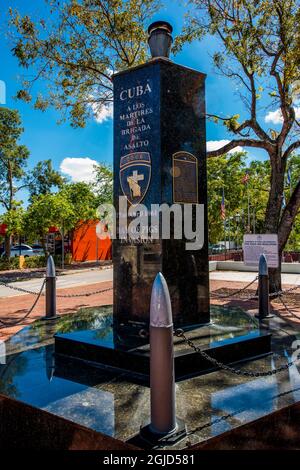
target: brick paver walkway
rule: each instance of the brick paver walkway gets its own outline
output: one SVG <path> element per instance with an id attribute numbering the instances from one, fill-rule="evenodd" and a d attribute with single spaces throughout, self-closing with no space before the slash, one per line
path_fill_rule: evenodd
<path id="1" fill-rule="evenodd" d="M 279 299 L 274 298 L 271 302 L 271 311 L 280 317 L 292 326 L 300 330 L 300 288 L 295 291 L 284 296 L 283 299 L 291 312 L 288 312 Z M 230 306 L 237 306 L 242 308 L 252 314 L 257 312 L 253 312 L 258 308 L 258 304 L 257 300 L 250 300 L 242 299 L 242 296 L 237 295 L 227 299 L 219 299 L 211 298 L 211 304 Z M 224 295 L 242 288 L 244 286 L 248 284 L 244 282 L 218 281 L 213 280 L 210 284 L 211 291 L 217 291 L 219 294 Z M 257 294 L 256 293 L 257 283 L 254 283 L 246 292 L 245 297 Z M 288 289 L 294 286 L 288 285 L 282 285 L 283 290 Z"/>
<path id="2" fill-rule="evenodd" d="M 83 297 L 57 298 L 57 312 L 61 315 L 74 312 L 81 308 L 112 304 L 112 290 L 103 293 L 87 297 Z M 11 322 L 23 317 L 36 299 L 35 295 L 21 295 L 23 296 L 0 298 L 0 318 L 7 322 Z M 22 323 L 16 326 L 4 328 L 0 326 L 0 340 L 6 340 L 25 326 L 42 317 L 45 313 L 45 297 L 41 297 L 35 308 L 28 318 Z M 57 290 L 57 294 L 75 294 L 93 292 L 102 289 L 104 290 L 112 286 L 112 281 L 95 284 Z"/>
<path id="3" fill-rule="evenodd" d="M 74 312 L 83 307 L 91 307 L 112 304 L 113 296 L 112 290 L 103 293 L 87 297 L 57 298 L 57 310 L 60 315 Z M 21 295 L 23 296 L 0 298 L 0 318 L 9 322 L 16 320 L 24 316 L 35 300 L 35 296 L 31 295 Z M 300 288 L 297 293 L 289 294 L 285 299 L 292 311 L 293 315 L 289 314 L 278 300 L 272 301 L 272 308 L 286 321 L 297 328 L 300 328 Z M 23 328 L 44 315 L 45 305 L 45 298 L 42 297 L 29 317 L 22 323 L 16 326 L 4 328 L 0 326 L 0 340 L 6 340 Z M 257 300 L 243 300 L 238 296 L 227 299 L 218 300 L 220 299 L 211 298 L 211 303 L 214 304 L 230 306 L 238 306 L 252 313 L 257 309 Z M 112 287 L 112 281 L 95 284 L 57 290 L 57 294 L 73 294 L 93 292 L 100 289 L 102 290 Z M 241 288 L 248 284 L 243 282 L 239 282 L 212 280 L 210 284 L 211 291 L 217 291 L 221 294 L 225 294 Z M 255 295 L 256 283 L 246 293 Z M 284 286 L 285 289 L 290 286 Z"/>

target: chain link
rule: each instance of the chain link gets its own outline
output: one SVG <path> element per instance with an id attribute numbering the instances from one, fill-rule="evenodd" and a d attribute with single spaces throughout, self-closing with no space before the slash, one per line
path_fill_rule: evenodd
<path id="1" fill-rule="evenodd" d="M 212 297 L 223 299 L 227 298 L 232 297 L 244 291 L 249 287 L 255 283 L 257 281 L 258 277 L 257 275 L 251 282 L 242 288 L 232 293 L 224 295 L 220 295 L 214 292 L 211 292 L 210 295 Z"/>
<path id="2" fill-rule="evenodd" d="M 299 289 L 300 287 L 300 285 L 295 285 L 297 286 L 294 286 L 288 289 L 284 290 L 277 291 L 283 294 L 287 294 L 288 293 Z"/>
<path id="3" fill-rule="evenodd" d="M 243 371 L 240 369 L 236 369 L 223 363 L 212 357 L 195 345 L 193 341 L 186 336 L 183 330 L 179 329 L 174 331 L 175 336 L 183 339 L 187 345 L 197 353 L 198 353 L 205 359 L 216 367 L 239 376 L 251 377 L 254 378 L 263 377 L 267 377 L 275 375 L 280 372 L 288 370 L 290 367 L 296 364 L 296 360 L 294 363 L 293 361 L 286 364 L 285 365 L 273 370 L 265 372 L 257 372 Z M 300 356 L 300 350 L 299 353 Z"/>
<path id="4" fill-rule="evenodd" d="M 104 289 L 86 293 L 74 294 L 57 294 L 56 297 L 59 298 L 64 298 L 87 297 L 95 295 L 104 293 L 112 290 L 113 288 L 114 287 L 111 287 Z"/>
<path id="5" fill-rule="evenodd" d="M 247 409 L 249 408 L 242 408 L 234 412 L 223 415 L 222 416 L 197 427 L 187 432 L 187 436 L 190 436 L 196 433 L 200 432 L 205 429 L 213 426 L 220 423 L 220 422 L 225 421 L 249 410 Z M 300 391 L 300 390 L 299 386 L 298 388 L 288 390 L 280 393 L 267 399 L 266 402 L 275 400 L 276 399 L 280 398 L 292 393 Z M 187 443 L 187 447 L 188 447 L 192 444 L 188 443 Z"/>
<path id="6" fill-rule="evenodd" d="M 37 292 L 37 297 L 34 302 L 32 306 L 24 316 L 20 319 L 14 322 L 6 322 L 1 319 L 0 320 L 0 325 L 2 325 L 2 328 L 10 327 L 11 326 L 15 326 L 21 323 L 30 315 L 37 304 L 42 295 L 43 290 L 45 285 L 46 280 L 44 280 L 40 290 L 38 294 Z"/>
<path id="7" fill-rule="evenodd" d="M 103 293 L 112 290 L 112 287 L 102 290 L 93 291 L 93 292 L 74 294 L 57 294 L 56 297 L 61 298 L 83 297 L 87 297 Z M 0 285 L 16 291 L 32 295 L 37 295 L 35 296 L 41 295 L 37 292 L 25 289 L 19 287 L 13 286 L 11 284 L 0 281 Z M 46 295 L 43 292 L 42 295 Z M 45 279 L 44 282 L 45 284 Z"/>
<path id="8" fill-rule="evenodd" d="M 8 288 L 12 290 L 18 291 L 24 293 L 32 295 L 36 295 L 37 297 L 39 294 L 39 292 L 32 291 L 18 287 L 14 286 L 13 287 L 10 283 L 6 283 L 2 281 L 0 281 L 0 285 Z M 44 282 L 45 284 L 45 281 Z"/>
<path id="9" fill-rule="evenodd" d="M 230 298 L 235 296 L 242 292 L 246 291 L 246 289 L 247 289 L 258 280 L 259 276 L 256 276 L 256 278 L 248 284 L 242 288 L 228 294 L 223 295 L 221 294 L 217 294 L 217 293 L 213 291 L 209 294 L 212 298 L 223 299 Z M 277 290 L 276 288 L 275 292 L 269 294 L 269 298 L 278 297 L 281 295 L 285 295 L 291 292 L 298 290 L 300 288 L 299 284 L 288 289 L 282 290 Z M 242 300 L 258 300 L 259 296 L 257 295 L 251 295 L 247 297 L 241 297 Z"/>
<path id="10" fill-rule="evenodd" d="M 298 320 L 300 320 L 300 317 L 293 312 L 288 306 L 285 301 L 284 302 L 283 295 L 284 295 L 282 291 L 278 291 L 277 293 L 280 301 L 284 307 L 285 309 L 290 315 Z"/>

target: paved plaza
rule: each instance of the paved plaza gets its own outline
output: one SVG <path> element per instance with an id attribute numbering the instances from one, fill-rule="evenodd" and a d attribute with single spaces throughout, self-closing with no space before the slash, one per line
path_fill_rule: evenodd
<path id="1" fill-rule="evenodd" d="M 102 270 L 92 270 L 85 272 L 78 272 L 58 277 L 57 282 L 57 310 L 60 315 L 74 313 L 81 308 L 107 305 L 111 305 L 113 300 L 112 289 L 112 268 Z M 239 306 L 253 314 L 257 308 L 257 300 L 246 300 L 250 296 L 255 295 L 257 283 L 252 284 L 249 289 L 237 295 L 230 295 L 243 288 L 255 278 L 255 273 L 251 272 L 215 271 L 210 273 L 210 290 L 221 296 L 225 294 L 226 298 L 217 298 L 213 295 L 210 303 L 221 305 L 232 306 Z M 14 322 L 24 316 L 35 300 L 35 296 L 0 286 L 0 319 L 6 322 Z M 289 313 L 279 299 L 273 299 L 272 304 L 272 309 L 287 322 L 296 328 L 300 328 L 300 288 L 286 295 L 283 299 L 290 308 Z M 15 326 L 0 329 L 0 339 L 5 341 L 25 326 L 44 316 L 45 300 L 42 296 L 33 311 L 27 319 Z M 43 279 L 34 279 L 30 280 L 12 283 L 11 286 L 38 292 L 42 284 Z M 300 285 L 300 274 L 283 274 L 283 290 Z"/>

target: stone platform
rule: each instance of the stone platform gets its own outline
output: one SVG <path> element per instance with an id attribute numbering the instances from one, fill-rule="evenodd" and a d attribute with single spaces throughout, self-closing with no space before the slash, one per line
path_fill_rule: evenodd
<path id="1" fill-rule="evenodd" d="M 145 344 L 145 340 L 141 338 L 137 343 L 125 346 L 120 345 L 115 338 L 112 323 L 112 312 L 107 312 L 105 323 L 98 328 L 57 334 L 55 336 L 55 375 L 66 377 L 68 368 L 65 363 L 79 366 L 86 364 L 95 368 L 105 366 L 141 375 L 147 380 L 149 373 L 149 344 Z M 212 357 L 226 364 L 230 364 L 250 360 L 271 353 L 271 335 L 260 331 L 258 322 L 241 309 L 235 308 L 228 309 L 221 306 L 211 306 L 211 323 L 186 332 L 187 337 L 191 339 L 195 344 Z M 174 337 L 175 365 L 176 380 L 181 380 L 190 377 L 204 374 L 216 370 L 216 367 L 193 350 L 180 338 Z"/>

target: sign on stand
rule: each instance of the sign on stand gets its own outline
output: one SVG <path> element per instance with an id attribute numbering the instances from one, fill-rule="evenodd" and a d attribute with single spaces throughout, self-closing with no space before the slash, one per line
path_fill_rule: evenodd
<path id="1" fill-rule="evenodd" d="M 253 266 L 258 267 L 260 255 L 264 253 L 267 259 L 268 267 L 272 268 L 276 268 L 279 266 L 278 247 L 278 234 L 244 234 L 243 246 L 244 264 L 248 266 Z"/>

